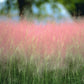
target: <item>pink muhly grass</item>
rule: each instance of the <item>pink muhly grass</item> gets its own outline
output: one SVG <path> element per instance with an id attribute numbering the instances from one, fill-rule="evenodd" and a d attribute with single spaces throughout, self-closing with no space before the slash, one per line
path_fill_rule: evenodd
<path id="1" fill-rule="evenodd" d="M 42 54 L 48 53 L 47 54 L 55 53 L 55 55 L 59 51 L 61 52 L 61 56 L 65 56 L 66 52 L 66 49 L 72 46 L 73 45 L 78 45 L 80 49 L 79 50 L 83 49 L 84 33 L 84 21 L 69 23 L 64 23 L 58 24 L 52 23 L 48 23 L 45 25 L 40 24 L 38 25 L 31 22 L 31 23 L 26 21 L 18 22 L 18 23 L 10 21 L 11 22 L 0 22 L 0 48 L 4 48 L 4 52 L 5 52 L 10 49 L 11 46 L 11 51 L 13 47 L 18 47 L 21 43 L 21 47 L 25 50 L 25 53 L 29 51 L 27 50 L 30 46 L 31 50 L 31 54 L 34 47 L 35 48 L 35 52 Z"/>

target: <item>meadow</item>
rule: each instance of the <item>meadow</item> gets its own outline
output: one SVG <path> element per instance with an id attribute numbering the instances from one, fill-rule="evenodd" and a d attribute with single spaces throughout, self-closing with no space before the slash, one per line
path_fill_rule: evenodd
<path id="1" fill-rule="evenodd" d="M 50 23 L 50 22 L 45 25 L 41 24 L 36 24 L 32 22 L 29 22 L 25 20 L 19 22 L 9 21 L 0 21 L 0 84 L 83 84 L 84 82 L 84 20 L 76 21 L 69 23 L 67 22 L 58 24 L 56 23 Z"/>

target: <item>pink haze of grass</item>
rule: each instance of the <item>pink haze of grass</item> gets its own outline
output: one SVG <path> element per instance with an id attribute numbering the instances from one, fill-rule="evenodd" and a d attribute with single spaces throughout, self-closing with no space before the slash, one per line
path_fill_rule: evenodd
<path id="1" fill-rule="evenodd" d="M 39 24 L 39 25 L 29 22 L 25 21 L 17 22 L 18 23 L 10 21 L 8 22 L 2 22 L 1 20 L 0 25 L 0 49 L 2 48 L 4 49 L 4 53 L 8 50 L 13 50 L 13 47 L 18 48 L 16 47 L 20 46 L 20 48 L 24 49 L 25 53 L 29 51 L 28 50 L 30 47 L 31 51 L 35 50 L 34 51 L 41 54 L 48 53 L 48 54 L 55 53 L 55 54 L 59 51 L 63 54 L 61 55 L 65 55 L 66 51 L 67 48 L 71 48 L 72 44 L 74 46 L 75 44 L 75 47 L 72 48 L 74 53 L 77 52 L 73 49 L 76 48 L 81 48 L 79 49 L 83 54 L 83 49 L 82 51 L 83 45 L 82 46 L 84 39 L 84 21 L 69 23 L 63 23 L 59 24 L 53 23 L 48 23 L 45 25 Z"/>

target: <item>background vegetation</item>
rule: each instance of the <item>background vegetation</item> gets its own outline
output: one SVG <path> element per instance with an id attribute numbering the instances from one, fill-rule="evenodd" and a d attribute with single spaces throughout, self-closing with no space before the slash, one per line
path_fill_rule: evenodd
<path id="1" fill-rule="evenodd" d="M 53 2 L 59 2 L 63 4 L 73 16 L 77 11 L 78 10 L 84 11 L 82 10 L 84 9 L 80 9 L 82 8 L 78 6 L 80 5 L 84 5 L 84 0 L 68 0 L 70 1 L 66 0 L 7 0 L 6 3 L 6 7 L 2 9 L 5 10 L 6 8 L 7 12 L 6 10 L 7 15 L 8 13 L 11 9 L 13 10 L 17 9 L 20 10 L 20 15 L 21 15 L 23 10 L 26 8 L 26 11 L 28 11 L 32 13 L 31 8 L 32 4 L 37 4 L 38 6 L 38 7 L 43 3 L 48 2 L 52 3 Z M 78 9 L 76 8 L 79 7 Z M 2 10 L 2 12 L 3 12 L 3 11 Z M 83 12 L 83 14 L 84 14 L 84 13 Z"/>

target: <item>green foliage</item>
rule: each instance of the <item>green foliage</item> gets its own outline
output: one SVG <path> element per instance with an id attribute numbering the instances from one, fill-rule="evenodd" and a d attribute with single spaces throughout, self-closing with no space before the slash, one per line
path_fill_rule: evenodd
<path id="1" fill-rule="evenodd" d="M 68 11 L 72 12 L 71 13 L 75 11 L 76 7 L 75 4 L 78 3 L 84 3 L 84 0 L 68 0 L 70 1 L 66 0 L 25 0 L 26 3 L 33 4 L 33 3 L 38 5 L 39 6 L 43 3 L 48 2 L 52 3 L 50 2 L 59 2 L 63 4 L 68 10 Z M 8 10 L 8 13 L 11 9 L 11 4 L 13 8 L 13 9 L 17 9 L 18 7 L 18 5 L 17 0 L 14 0 L 10 1 L 12 0 L 8 0 L 6 1 L 7 7 L 7 8 L 3 10 Z M 28 6 L 28 7 L 31 11 L 31 7 L 29 6 L 28 5 L 29 4 L 26 4 L 27 6 L 26 7 Z"/>
<path id="2" fill-rule="evenodd" d="M 56 0 L 59 2 L 63 4 L 70 12 L 74 12 L 76 8 L 75 4 L 77 3 L 81 4 L 79 3 L 84 3 L 84 0 L 68 0 L 70 1 L 66 0 Z"/>

